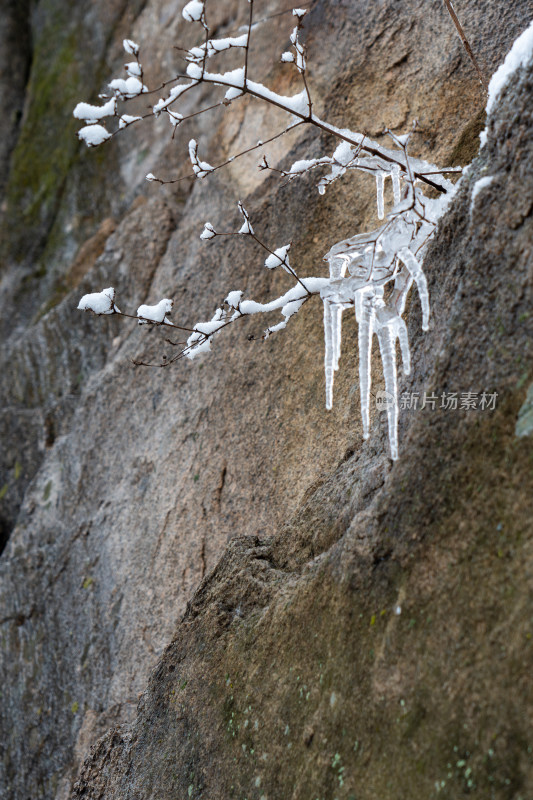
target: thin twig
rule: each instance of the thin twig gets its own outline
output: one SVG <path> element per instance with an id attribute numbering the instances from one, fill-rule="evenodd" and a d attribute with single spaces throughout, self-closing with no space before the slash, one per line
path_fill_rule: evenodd
<path id="1" fill-rule="evenodd" d="M 271 137 L 236 154 L 220 164 L 212 168 L 207 174 L 210 174 L 228 165 L 238 158 L 266 145 L 282 136 L 289 131 L 294 129 L 304 123 L 300 121 L 289 126 Z M 165 180 L 156 178 L 155 181 L 162 184 L 171 184 L 180 182 L 184 180 L 196 179 L 195 173 L 171 180 Z"/>
<path id="2" fill-rule="evenodd" d="M 283 258 L 283 260 L 279 259 L 275 252 L 271 250 L 253 233 L 249 233 L 253 240 L 263 248 L 271 255 L 277 258 L 280 262 L 280 266 L 284 266 L 287 270 L 298 282 L 310 297 L 312 294 L 302 281 L 298 276 L 295 271 L 286 260 L 286 254 Z"/>
<path id="3" fill-rule="evenodd" d="M 248 73 L 248 60 L 251 34 L 253 22 L 253 0 L 249 0 L 249 18 L 247 36 L 247 41 L 245 49 L 244 79 L 244 85 L 246 85 Z"/>
<path id="4" fill-rule="evenodd" d="M 143 366 L 161 368 L 167 367 L 186 356 L 198 346 L 203 344 L 224 328 L 240 319 L 242 319 L 255 315 L 245 313 L 238 309 L 234 310 L 239 312 L 239 316 L 234 315 L 229 319 L 215 331 L 205 334 L 198 330 L 194 331 L 202 334 L 204 338 L 186 347 L 170 359 L 164 361 L 164 363 L 151 363 L 138 360 L 131 360 L 135 366 Z M 302 305 L 319 292 L 310 292 L 304 285 L 303 287 L 308 294 L 301 298 L 295 298 L 295 300 L 302 300 Z"/>
<path id="5" fill-rule="evenodd" d="M 114 314 L 130 318 L 138 321 L 142 321 L 144 325 L 145 324 L 152 324 L 158 326 L 171 327 L 175 329 L 182 330 L 190 333 L 195 332 L 194 329 L 176 325 L 170 322 L 159 322 L 142 317 L 137 316 L 128 314 L 124 312 L 114 311 Z"/>
<path id="6" fill-rule="evenodd" d="M 466 51 L 476 70 L 480 81 L 486 92 L 488 95 L 488 84 L 480 68 L 470 45 L 453 7 L 451 0 L 443 0 L 446 6 L 454 24 L 462 41 Z"/>

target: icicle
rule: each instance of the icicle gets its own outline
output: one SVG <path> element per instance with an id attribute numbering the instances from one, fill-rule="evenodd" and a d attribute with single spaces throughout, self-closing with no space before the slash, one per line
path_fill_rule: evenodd
<path id="1" fill-rule="evenodd" d="M 376 290 L 371 286 L 355 293 L 355 309 L 358 326 L 359 373 L 361 412 L 363 427 L 363 438 L 368 439 L 370 428 L 370 399 L 371 377 L 371 353 L 374 328 L 375 310 L 372 303 Z"/>
<path id="2" fill-rule="evenodd" d="M 422 307 L 422 328 L 424 331 L 428 330 L 429 324 L 429 317 L 430 313 L 429 300 L 427 281 L 420 264 L 411 251 L 407 248 L 403 248 L 399 251 L 398 255 L 405 265 L 407 269 L 416 282 Z"/>
<path id="3" fill-rule="evenodd" d="M 376 184 L 377 206 L 377 212 L 379 220 L 384 218 L 384 183 L 385 173 L 379 171 L 376 175 Z"/>
<path id="4" fill-rule="evenodd" d="M 406 375 L 410 374 L 411 368 L 410 351 L 406 324 L 402 318 L 398 318 L 396 333 L 399 340 L 402 356 L 403 373 Z"/>
<path id="5" fill-rule="evenodd" d="M 324 327 L 325 349 L 325 373 L 326 395 L 326 409 L 331 410 L 333 402 L 334 362 L 334 334 L 332 316 L 332 303 L 325 298 L 323 302 L 324 308 Z"/>
<path id="6" fill-rule="evenodd" d="M 388 430 L 391 454 L 391 459 L 398 460 L 398 402 L 397 397 L 398 393 L 397 380 L 396 357 L 396 350 L 395 346 L 396 338 L 393 331 L 394 325 L 387 324 L 383 326 L 377 324 L 377 332 L 385 382 L 385 389 L 389 396 L 387 404 Z"/>
<path id="7" fill-rule="evenodd" d="M 401 199 L 400 171 L 399 165 L 394 165 L 391 169 L 392 187 L 393 185 L 394 203 L 395 205 L 399 203 Z"/>
<path id="8" fill-rule="evenodd" d="M 333 367 L 336 372 L 339 368 L 339 362 L 341 346 L 342 320 L 343 307 L 338 304 L 334 304 L 331 309 L 333 341 Z"/>
<path id="9" fill-rule="evenodd" d="M 333 394 L 334 372 L 338 370 L 341 344 L 341 330 L 343 306 L 324 297 L 324 326 L 325 348 L 325 371 L 326 393 L 326 409 L 331 410 L 333 403 Z"/>

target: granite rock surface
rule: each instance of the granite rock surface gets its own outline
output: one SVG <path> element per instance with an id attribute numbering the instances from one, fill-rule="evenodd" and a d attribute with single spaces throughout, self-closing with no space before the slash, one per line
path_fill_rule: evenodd
<path id="1" fill-rule="evenodd" d="M 248 320 L 227 330 L 204 361 L 163 369 L 133 368 L 132 359 L 157 360 L 170 351 L 159 334 L 123 320 L 94 318 L 74 310 L 82 293 L 113 284 L 124 310 L 171 295 L 183 325 L 207 318 L 231 288 L 262 300 L 287 289 L 287 277 L 263 270 L 261 252 L 234 238 L 205 243 L 198 238 L 206 219 L 226 230 L 238 224 L 237 199 L 252 212 L 255 230 L 276 247 L 290 239 L 299 274 L 325 274 L 322 258 L 333 242 L 375 224 L 373 189 L 362 176 L 339 182 L 321 199 L 309 178 L 286 185 L 256 168 L 257 154 L 201 182 L 185 181 L 163 188 L 144 181 L 147 172 L 171 178 L 187 176 L 186 141 L 194 135 L 211 164 L 277 132 L 284 124 L 283 114 L 248 100 L 195 119 L 171 141 L 167 121 L 133 127 L 94 153 L 78 145 L 70 115 L 77 100 L 92 100 L 121 69 L 123 37 L 139 40 L 146 75 L 154 86 L 181 66 L 175 45 L 191 35 L 174 1 L 71 3 L 41 0 L 20 17 L 20 7 L 7 3 L 0 37 L 21 24 L 28 41 L 12 82 L 2 70 L 0 88 L 21 118 L 1 121 L 7 171 L 2 217 L 0 303 L 2 307 L 0 508 L 0 795 L 7 798 L 300 798 L 524 798 L 533 794 L 531 663 L 533 563 L 531 435 L 516 436 L 515 428 L 532 380 L 533 158 L 532 71 L 518 72 L 489 123 L 488 144 L 477 155 L 486 99 L 441 2 L 313 2 L 306 23 L 311 85 L 322 116 L 381 139 L 385 125 L 400 134 L 417 118 L 414 152 L 442 165 L 474 162 L 438 232 L 426 262 L 432 305 L 431 330 L 422 335 L 419 302 L 413 295 L 407 317 L 415 367 L 402 392 L 498 392 L 494 411 L 406 410 L 401 419 L 399 463 L 389 461 L 384 413 L 374 412 L 370 440 L 361 441 L 355 329 L 347 324 L 333 412 L 324 413 L 322 319 L 318 299 L 277 336 L 261 343 L 262 321 Z M 528 22 L 529 2 L 464 1 L 460 17 L 485 72 L 490 75 Z M 256 73 L 282 94 L 296 91 L 297 79 L 273 57 L 287 48 L 291 15 L 278 15 L 257 28 L 251 57 Z M 332 150 L 334 143 L 303 128 L 274 144 L 268 152 L 282 166 Z M 213 5 L 213 22 L 222 35 L 245 22 L 247 9 L 236 1 Z M 490 174 L 495 180 L 470 204 L 474 182 Z M 268 17 L 286 8 L 268 1 L 257 13 Z"/>

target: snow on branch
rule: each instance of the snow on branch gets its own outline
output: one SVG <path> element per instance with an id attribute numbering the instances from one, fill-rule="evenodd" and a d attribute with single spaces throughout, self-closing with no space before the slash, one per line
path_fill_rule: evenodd
<path id="1" fill-rule="evenodd" d="M 211 172 L 213 171 L 213 167 L 205 161 L 201 161 L 198 156 L 198 145 L 195 139 L 191 139 L 189 143 L 189 155 L 196 178 L 203 178 Z"/>
<path id="2" fill-rule="evenodd" d="M 137 310 L 137 316 L 139 319 L 139 324 L 156 323 L 170 325 L 170 321 L 166 318 L 166 314 L 170 314 L 173 306 L 173 299 L 164 298 L 155 305 L 141 305 Z"/>
<path id="3" fill-rule="evenodd" d="M 182 14 L 183 18 L 187 21 L 192 22 L 199 22 L 203 20 L 205 14 L 204 3 L 199 0 L 190 0 L 183 9 Z"/>
<path id="4" fill-rule="evenodd" d="M 114 303 L 115 295 L 115 289 L 112 286 L 99 292 L 87 294 L 81 298 L 77 307 L 78 310 L 90 311 L 96 315 L 108 315 L 121 312 Z"/>
<path id="5" fill-rule="evenodd" d="M 319 296 L 323 306 L 326 409 L 332 408 L 334 376 L 339 367 L 343 312 L 352 308 L 358 325 L 359 383 L 364 438 L 370 434 L 371 359 L 373 336 L 377 336 L 386 390 L 390 398 L 387 414 L 391 458 L 398 459 L 398 382 L 397 343 L 400 349 L 404 374 L 410 371 L 410 351 L 404 315 L 408 293 L 416 285 L 422 313 L 422 330 L 427 330 L 430 323 L 430 304 L 427 280 L 424 271 L 424 258 L 438 221 L 446 209 L 456 188 L 449 177 L 462 168 L 443 169 L 408 154 L 410 131 L 402 137 L 389 132 L 390 147 L 374 141 L 364 134 L 336 126 L 316 115 L 307 78 L 307 54 L 301 37 L 306 9 L 294 8 L 291 15 L 296 23 L 289 35 L 291 49 L 281 54 L 281 62 L 298 73 L 302 88 L 292 96 L 281 95 L 250 76 L 249 52 L 254 28 L 254 2 L 248 0 L 248 25 L 239 35 L 215 37 L 209 26 L 206 5 L 200 0 L 191 0 L 183 6 L 182 17 L 202 31 L 203 41 L 184 50 L 185 71 L 151 90 L 145 85 L 138 44 L 126 38 L 123 49 L 136 59 L 125 64 L 127 77 L 114 79 L 109 85 L 112 93 L 100 107 L 79 102 L 73 115 L 85 123 L 77 135 L 90 146 L 97 146 L 133 123 L 167 114 L 174 134 L 178 125 L 195 116 L 232 103 L 245 95 L 287 112 L 288 122 L 284 129 L 264 142 L 260 141 L 214 166 L 199 157 L 197 140 L 189 139 L 188 151 L 193 178 L 202 179 L 241 156 L 265 145 L 300 125 L 310 126 L 318 135 L 329 134 L 338 142 L 330 155 L 295 161 L 287 170 L 271 164 L 264 153 L 258 168 L 274 171 L 289 182 L 313 174 L 317 192 L 322 195 L 333 182 L 355 171 L 370 177 L 376 188 L 376 210 L 380 226 L 372 231 L 358 233 L 332 245 L 324 258 L 329 268 L 329 276 L 300 277 L 293 266 L 290 242 L 269 247 L 256 234 L 248 211 L 239 200 L 238 209 L 243 222 L 237 230 L 224 231 L 206 221 L 199 236 L 205 243 L 222 236 L 235 236 L 254 241 L 265 253 L 262 264 L 270 270 L 280 267 L 293 284 L 277 298 L 262 303 L 245 297 L 243 291 L 232 289 L 210 319 L 186 328 L 169 320 L 174 301 L 166 297 L 153 305 L 140 305 L 135 315 L 123 314 L 114 304 L 114 288 L 83 296 L 78 308 L 98 314 L 117 314 L 135 319 L 141 324 L 187 331 L 186 342 L 165 341 L 179 350 L 172 357 L 148 366 L 167 366 L 184 357 L 192 359 L 209 351 L 224 328 L 246 317 L 277 312 L 282 316 L 263 331 L 263 339 L 283 329 L 312 297 Z M 179 105 L 183 96 L 200 88 L 206 83 L 220 90 L 219 101 L 185 115 Z M 142 94 L 160 96 L 145 117 L 127 115 L 117 107 Z M 231 70 L 207 69 L 207 64 L 231 49 L 243 55 L 241 65 Z M 116 130 L 108 131 L 102 121 L 118 119 Z M 175 182 L 148 174 L 146 180 L 164 183 Z"/>

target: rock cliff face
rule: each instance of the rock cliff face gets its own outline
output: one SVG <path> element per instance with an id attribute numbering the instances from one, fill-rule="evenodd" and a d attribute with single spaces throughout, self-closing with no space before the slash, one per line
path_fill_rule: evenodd
<path id="1" fill-rule="evenodd" d="M 276 246 L 292 238 L 299 273 L 314 274 L 330 244 L 374 223 L 372 188 L 361 178 L 345 179 L 320 199 L 309 179 L 286 186 L 241 161 L 203 181 L 161 188 L 145 183 L 144 174 L 186 175 L 185 144 L 193 134 L 211 163 L 279 130 L 284 117 L 249 101 L 196 120 L 169 142 L 167 123 L 135 127 L 94 153 L 78 146 L 69 115 L 77 100 L 92 100 L 122 65 L 121 40 L 129 35 L 143 45 L 141 56 L 151 86 L 181 67 L 175 45 L 190 35 L 175 2 L 109 0 L 72 6 L 63 0 L 40 0 L 27 12 L 7 2 L 0 34 L 15 53 L 11 30 L 26 30 L 13 77 L 2 71 L 0 90 L 16 112 L 2 119 L 3 160 L 10 165 L 2 210 L 2 405 L 0 608 L 0 795 L 7 798 L 340 798 L 523 798 L 533 796 L 532 595 L 533 590 L 531 415 L 533 228 L 533 71 L 519 70 L 489 123 L 488 144 L 476 157 L 485 100 L 442 4 L 426 0 L 312 3 L 306 24 L 311 79 L 321 114 L 378 138 L 385 125 L 400 133 L 418 117 L 417 153 L 441 164 L 473 163 L 425 261 L 432 303 L 431 331 L 421 335 L 418 299 L 412 298 L 408 321 L 415 369 L 400 387 L 408 392 L 498 392 L 494 411 L 407 410 L 401 417 L 401 461 L 389 462 L 384 415 L 375 412 L 370 440 L 361 440 L 354 330 L 346 332 L 333 412 L 324 413 L 322 322 L 319 303 L 266 343 L 247 340 L 259 331 L 254 319 L 229 329 L 204 362 L 162 370 L 134 369 L 130 359 L 164 352 L 158 334 L 74 311 L 81 293 L 114 284 L 125 309 L 173 295 L 184 325 L 206 317 L 231 288 L 242 288 L 259 300 L 283 290 L 285 277 L 262 270 L 261 254 L 233 239 L 199 242 L 203 221 L 230 228 L 240 198 L 257 220 L 256 229 Z M 465 1 L 457 11 L 488 75 L 529 21 L 527 0 Z M 256 29 L 253 66 L 277 92 L 290 93 L 297 85 L 275 61 L 287 45 L 290 16 L 281 14 Z M 270 151 L 280 163 L 321 153 L 333 144 L 304 131 L 277 142 Z M 236 1 L 213 5 L 213 20 L 221 33 L 239 28 L 248 10 Z M 473 184 L 486 175 L 495 178 L 471 203 Z M 267 17 L 287 7 L 265 2 L 259 14 Z"/>

